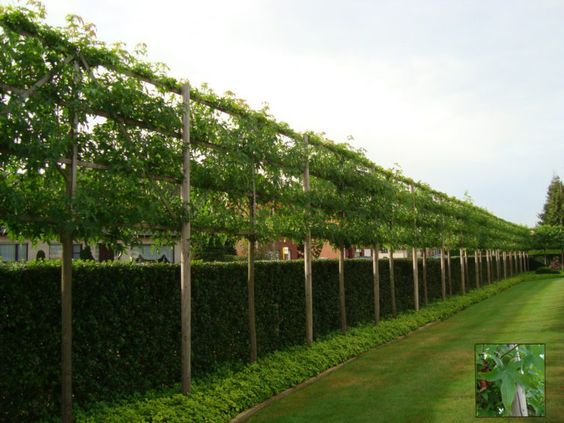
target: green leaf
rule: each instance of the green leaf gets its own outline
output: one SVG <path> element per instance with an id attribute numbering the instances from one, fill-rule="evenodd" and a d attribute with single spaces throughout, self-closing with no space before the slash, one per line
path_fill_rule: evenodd
<path id="1" fill-rule="evenodd" d="M 515 394 L 516 390 L 515 380 L 512 373 L 508 372 L 504 372 L 501 379 L 501 386 L 500 388 L 502 396 L 502 399 L 505 409 L 507 415 L 511 409 Z"/>

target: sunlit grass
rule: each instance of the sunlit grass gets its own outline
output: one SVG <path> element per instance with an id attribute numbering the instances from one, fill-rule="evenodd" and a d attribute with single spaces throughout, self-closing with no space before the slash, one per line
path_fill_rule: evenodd
<path id="1" fill-rule="evenodd" d="M 418 331 L 402 340 L 371 351 L 313 384 L 299 390 L 258 413 L 249 421 L 258 422 L 475 422 L 474 343 L 546 343 L 546 418 L 535 418 L 535 422 L 560 422 L 564 412 L 564 279 L 548 279 L 525 282 L 473 306 L 449 319 Z M 496 419 L 483 418 L 479 422 L 500 421 Z"/>

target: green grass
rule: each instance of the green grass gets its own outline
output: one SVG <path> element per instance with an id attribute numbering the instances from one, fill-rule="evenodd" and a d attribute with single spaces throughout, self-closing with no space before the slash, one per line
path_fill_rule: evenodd
<path id="1" fill-rule="evenodd" d="M 362 355 L 357 359 L 314 383 L 298 390 L 254 415 L 249 422 L 430 422 L 476 422 L 499 421 L 499 419 L 475 418 L 473 347 L 475 343 L 546 343 L 546 418 L 535 418 L 535 422 L 562 422 L 564 414 L 564 279 L 528 280 L 473 306 L 444 321 L 424 328 L 397 342 L 380 347 Z"/>

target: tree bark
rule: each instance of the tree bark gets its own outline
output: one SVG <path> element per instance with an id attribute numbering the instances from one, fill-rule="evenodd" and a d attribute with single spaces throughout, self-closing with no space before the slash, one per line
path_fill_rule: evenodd
<path id="1" fill-rule="evenodd" d="M 72 279 L 73 229 L 64 229 L 61 234 L 62 253 L 61 274 L 61 329 L 62 333 L 61 342 L 61 414 L 63 423 L 71 423 L 73 419 L 72 406 Z M 72 199 L 75 195 L 77 180 L 77 168 L 78 150 L 77 139 L 79 122 L 77 110 L 70 108 L 70 121 L 71 127 L 69 136 L 71 144 L 69 151 L 71 165 L 66 174 L 66 193 L 71 202 L 71 215 L 73 211 Z M 75 61 L 73 79 L 73 93 L 78 99 L 78 87 L 80 75 L 79 65 Z"/>
<path id="2" fill-rule="evenodd" d="M 255 260 L 256 242 L 252 237 L 248 241 L 248 281 L 247 285 L 248 291 L 248 319 L 250 343 L 250 361 L 254 363 L 257 359 L 257 346 L 256 323 L 255 298 L 255 266 L 254 268 Z"/>
<path id="3" fill-rule="evenodd" d="M 313 342 L 313 314 L 312 279 L 312 262 L 311 239 L 311 232 L 308 225 L 306 236 L 304 242 L 304 265 L 305 287 L 305 308 L 306 330 L 306 342 L 308 346 L 311 346 Z M 303 189 L 307 196 L 310 189 L 309 162 L 309 140 L 308 135 L 304 135 L 305 149 L 305 161 L 303 181 Z M 309 213 L 309 200 L 308 198 L 307 210 Z"/>
<path id="4" fill-rule="evenodd" d="M 441 291 L 442 299 L 445 300 L 446 298 L 446 279 L 445 258 L 445 254 L 444 245 L 440 250 L 440 258 L 441 280 Z"/>
<path id="5" fill-rule="evenodd" d="M 449 295 L 451 296 L 453 295 L 452 276 L 451 256 L 451 253 L 449 249 L 447 252 L 447 263 L 448 277 Z"/>
<path id="6" fill-rule="evenodd" d="M 465 281 L 465 285 L 466 283 L 469 287 L 470 285 L 469 270 L 468 259 L 467 250 L 465 247 L 463 250 L 464 259 L 464 263 Z"/>
<path id="7" fill-rule="evenodd" d="M 191 223 L 189 219 L 188 222 L 184 222 L 181 227 L 181 340 L 181 347 L 182 391 L 184 395 L 189 395 L 191 388 Z M 190 163 L 191 158 L 190 143 L 190 86 L 187 84 L 182 87 L 183 107 L 183 131 L 182 135 L 183 167 L 183 178 L 181 190 L 181 200 L 184 206 L 190 211 L 191 170 Z"/>
<path id="8" fill-rule="evenodd" d="M 424 304 L 427 305 L 428 303 L 428 285 L 427 264 L 427 249 L 423 247 L 422 252 L 422 264 L 423 278 L 424 300 Z"/>
<path id="9" fill-rule="evenodd" d="M 474 250 L 475 268 L 475 276 L 476 288 L 480 288 L 480 264 L 479 262 L 481 253 L 476 249 Z"/>
<path id="10" fill-rule="evenodd" d="M 255 297 L 255 267 L 256 239 L 254 233 L 256 222 L 256 194 L 255 169 L 253 163 L 252 172 L 252 191 L 249 197 L 249 202 L 250 222 L 253 233 L 248 239 L 248 281 L 247 285 L 248 291 L 248 315 L 250 344 L 250 361 L 254 363 L 257 359 L 257 345 L 256 322 Z"/>
<path id="11" fill-rule="evenodd" d="M 379 251 L 380 247 L 379 243 L 376 243 L 373 249 L 372 257 L 373 271 L 373 284 L 374 306 L 374 316 L 375 324 L 378 324 L 380 320 L 380 285 L 379 262 Z"/>
<path id="12" fill-rule="evenodd" d="M 346 310 L 345 293 L 344 267 L 345 249 L 344 244 L 339 247 L 339 305 L 341 330 L 346 332 L 347 328 Z"/>
<path id="13" fill-rule="evenodd" d="M 416 247 L 412 247 L 412 258 L 413 280 L 413 286 L 414 306 L 415 310 L 419 312 L 419 289 L 418 266 L 417 251 Z"/>
<path id="14" fill-rule="evenodd" d="M 465 295 L 465 274 L 466 276 L 465 267 L 464 252 L 462 248 L 459 249 L 460 258 L 460 262 L 461 282 L 461 293 Z"/>
<path id="15" fill-rule="evenodd" d="M 506 251 L 504 251 L 502 252 L 503 270 L 503 278 L 506 279 L 507 279 L 508 275 L 507 262 L 507 256 Z"/>
<path id="16" fill-rule="evenodd" d="M 393 317 L 397 316 L 397 311 L 395 291 L 395 270 L 393 254 L 394 251 L 392 247 L 390 247 L 389 252 L 389 277 L 391 301 L 392 313 Z"/>

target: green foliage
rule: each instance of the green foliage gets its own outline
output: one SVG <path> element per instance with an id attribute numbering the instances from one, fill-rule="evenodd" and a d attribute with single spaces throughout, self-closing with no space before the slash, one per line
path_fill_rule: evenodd
<path id="1" fill-rule="evenodd" d="M 516 392 L 517 385 L 521 385 L 525 392 L 529 416 L 544 416 L 544 383 L 545 379 L 544 372 L 545 367 L 544 360 L 545 349 L 543 344 L 476 344 L 476 373 L 477 377 L 476 390 L 476 411 L 478 417 L 509 416 Z"/>
<path id="2" fill-rule="evenodd" d="M 257 362 L 234 370 L 223 369 L 194 382 L 192 393 L 187 397 L 175 393 L 180 388 L 156 391 L 143 396 L 138 396 L 116 403 L 102 403 L 85 410 L 77 410 L 76 416 L 77 422 L 96 422 L 100 421 L 115 422 L 127 421 L 150 422 L 162 421 L 187 422 L 227 422 L 239 413 L 269 398 L 273 395 L 313 377 L 327 369 L 344 362 L 378 345 L 391 341 L 433 321 L 442 320 L 471 305 L 525 280 L 525 277 L 516 277 L 469 293 L 463 296 L 452 297 L 443 302 L 437 302 L 421 309 L 419 313 L 408 311 L 402 313 L 395 319 L 386 319 L 376 326 L 370 324 L 357 326 L 345 333 L 332 333 L 318 340 L 310 347 L 296 346 L 261 357 Z"/>
<path id="3" fill-rule="evenodd" d="M 73 325 L 74 395 L 80 405 L 171 385 L 177 381 L 180 373 L 180 302 L 179 265 L 75 262 L 73 286 Z M 0 420 L 29 421 L 56 410 L 59 396 L 60 312 L 60 274 L 59 261 L 0 266 L 0 355 L 2 359 L 0 375 Z M 197 378 L 223 365 L 246 362 L 249 354 L 247 315 L 247 263 L 193 263 L 192 364 Z M 301 345 L 305 338 L 303 279 L 303 261 L 256 262 L 256 307 L 259 356 L 294 345 Z M 339 330 L 338 263 L 333 260 L 313 261 L 314 334 L 319 338 Z M 373 321 L 373 287 L 371 262 L 366 260 L 347 260 L 345 266 L 347 320 L 353 325 Z M 395 260 L 396 296 L 398 311 L 413 309 L 411 260 Z M 380 261 L 382 316 L 391 315 L 388 261 Z M 440 299 L 440 273 L 438 260 L 428 260 L 429 299 Z M 459 292 L 459 266 L 453 261 L 454 293 Z"/>
<path id="4" fill-rule="evenodd" d="M 542 250 L 545 252 L 552 249 L 560 251 L 564 251 L 564 226 L 560 225 L 540 225 L 533 229 L 532 242 L 532 246 L 537 249 Z"/>
<path id="5" fill-rule="evenodd" d="M 554 175 L 549 185 L 543 210 L 539 215 L 539 225 L 557 225 L 564 226 L 564 184 L 561 180 L 558 175 Z"/>
<path id="6" fill-rule="evenodd" d="M 144 48 L 130 54 L 119 45 L 109 46 L 96 39 L 93 26 L 72 15 L 66 28 L 53 28 L 45 24 L 45 11 L 38 5 L 26 7 L 0 7 L 0 68 L 4 72 L 0 93 L 0 222 L 12 235 L 38 239 L 56 239 L 62 231 L 71 231 L 75 239 L 134 245 L 140 236 L 148 233 L 164 241 L 177 240 L 181 223 L 190 220 L 195 233 L 209 233 L 272 240 L 282 236 L 301 242 L 308 230 L 316 240 L 327 240 L 336 245 L 362 245 L 421 246 L 474 247 L 496 249 L 525 249 L 530 238 L 527 228 L 511 224 L 470 203 L 452 198 L 397 172 L 377 166 L 348 144 L 335 144 L 320 134 L 308 133 L 308 145 L 301 134 L 274 120 L 266 108 L 256 112 L 230 92 L 221 98 L 206 87 L 191 87 L 191 210 L 179 200 L 178 185 L 182 178 L 182 101 L 178 95 L 184 82 L 166 76 L 163 65 L 144 62 Z M 78 159 L 93 166 L 79 168 L 75 196 L 71 200 L 67 194 L 70 154 L 76 145 Z M 306 158 L 310 164 L 311 192 L 303 193 L 302 178 Z M 257 215 L 251 223 L 249 201 L 256 193 Z"/>
<path id="7" fill-rule="evenodd" d="M 547 267 L 540 267 L 536 269 L 535 273 L 538 274 L 559 274 L 560 272 L 561 271 L 557 270 Z"/>

